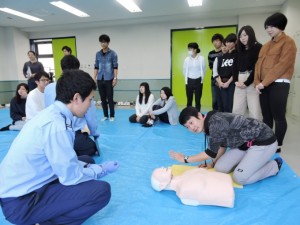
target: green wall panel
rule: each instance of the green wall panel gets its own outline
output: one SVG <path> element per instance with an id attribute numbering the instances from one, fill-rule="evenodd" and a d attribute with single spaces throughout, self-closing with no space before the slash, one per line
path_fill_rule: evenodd
<path id="1" fill-rule="evenodd" d="M 185 83 L 184 79 L 183 70 L 183 64 L 184 60 L 188 55 L 187 45 L 191 42 L 197 42 L 201 51 L 200 54 L 205 58 L 206 62 L 206 71 L 203 88 L 201 103 L 203 107 L 211 107 L 212 100 L 211 93 L 211 70 L 209 69 L 207 56 L 209 52 L 214 48 L 211 42 L 211 38 L 215 33 L 219 33 L 226 37 L 230 33 L 236 33 L 237 29 L 237 26 L 233 25 L 232 26 L 220 27 L 211 27 L 200 29 L 171 30 L 171 49 L 172 77 L 171 76 L 172 84 L 172 91 L 178 105 L 186 105 Z"/>
<path id="2" fill-rule="evenodd" d="M 76 47 L 76 41 L 75 37 L 70 37 L 66 38 L 56 38 L 52 39 L 52 44 L 54 61 L 55 75 L 55 79 L 57 80 L 60 76 L 62 72 L 60 64 L 60 62 L 64 55 L 63 56 L 63 51 L 61 50 L 63 46 L 69 46 L 72 50 L 72 55 L 77 56 Z"/>

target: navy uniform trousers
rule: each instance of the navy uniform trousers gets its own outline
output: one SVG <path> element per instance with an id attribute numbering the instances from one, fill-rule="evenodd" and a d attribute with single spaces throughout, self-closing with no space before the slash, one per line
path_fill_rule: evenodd
<path id="1" fill-rule="evenodd" d="M 110 200 L 111 194 L 110 184 L 104 181 L 100 181 L 92 180 L 74 185 L 67 186 L 60 184 L 58 180 L 55 180 L 24 196 L 11 198 L 4 198 L 0 199 L 3 213 L 8 221 L 14 224 L 30 225 L 38 223 L 41 225 L 52 225 L 56 224 L 73 225 L 79 225 L 81 224 L 90 217 L 106 206 Z M 80 156 L 78 160 L 89 162 L 91 157 L 87 156 Z"/>

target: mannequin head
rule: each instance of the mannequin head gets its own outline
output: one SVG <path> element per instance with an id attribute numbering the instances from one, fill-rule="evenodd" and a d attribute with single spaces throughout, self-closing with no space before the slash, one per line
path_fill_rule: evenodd
<path id="1" fill-rule="evenodd" d="M 172 177 L 172 171 L 170 167 L 162 167 L 154 170 L 151 177 L 151 184 L 153 189 L 157 191 L 160 191 L 166 188 L 171 181 Z"/>

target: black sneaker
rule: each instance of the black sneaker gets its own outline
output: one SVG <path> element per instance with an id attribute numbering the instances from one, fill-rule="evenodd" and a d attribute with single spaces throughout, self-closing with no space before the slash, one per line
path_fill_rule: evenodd
<path id="1" fill-rule="evenodd" d="M 146 123 L 147 124 L 143 124 L 142 127 L 148 127 L 146 128 L 151 127 L 153 126 L 153 125 Z"/>
<path id="2" fill-rule="evenodd" d="M 282 158 L 278 157 L 273 160 L 277 163 L 279 171 L 277 172 L 279 172 L 283 163 L 283 162 Z"/>
<path id="3" fill-rule="evenodd" d="M 8 131 L 11 124 L 8 125 L 0 129 L 0 131 Z"/>

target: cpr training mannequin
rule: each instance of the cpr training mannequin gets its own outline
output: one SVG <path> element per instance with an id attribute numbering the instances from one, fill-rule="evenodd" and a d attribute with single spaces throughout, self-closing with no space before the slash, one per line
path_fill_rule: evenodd
<path id="1" fill-rule="evenodd" d="M 154 170 L 151 177 L 151 183 L 154 190 L 158 191 L 167 190 L 171 190 L 175 191 L 177 195 L 180 199 L 183 204 L 188 205 L 196 206 L 201 205 L 211 205 L 227 207 L 234 208 L 234 200 L 235 196 L 233 188 L 233 184 L 230 175 L 218 172 L 213 172 L 206 169 L 201 168 L 197 168 L 185 171 L 184 173 L 178 176 L 173 176 L 171 167 L 162 167 Z"/>

